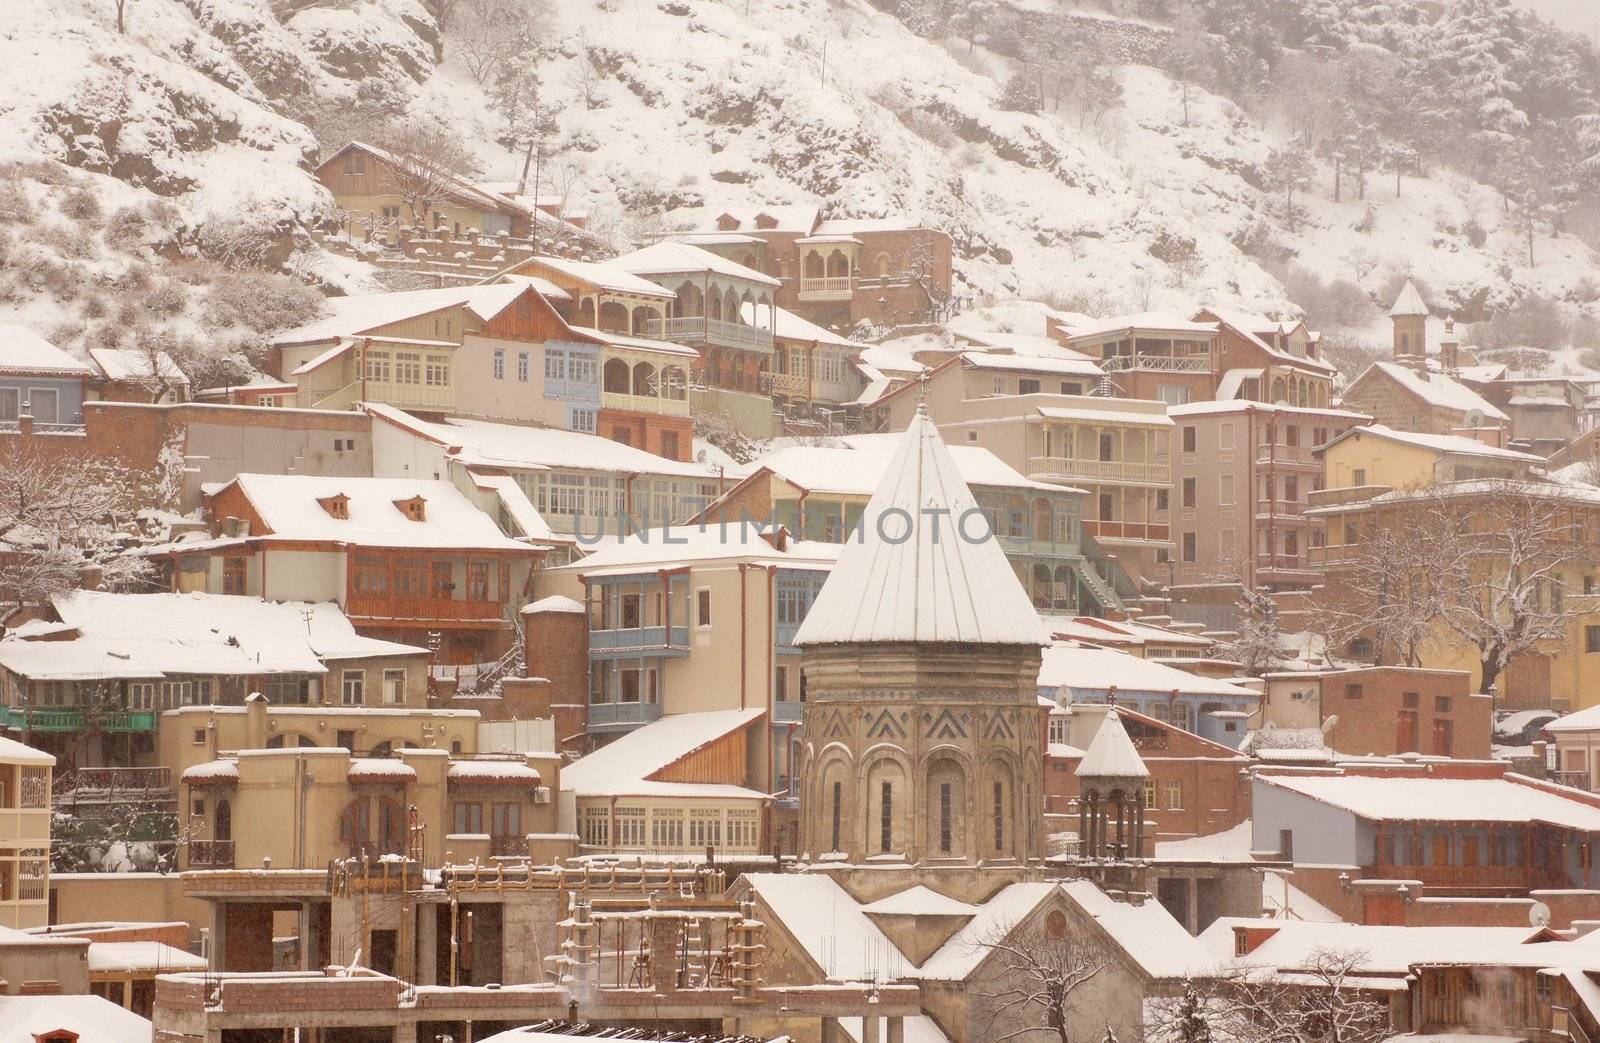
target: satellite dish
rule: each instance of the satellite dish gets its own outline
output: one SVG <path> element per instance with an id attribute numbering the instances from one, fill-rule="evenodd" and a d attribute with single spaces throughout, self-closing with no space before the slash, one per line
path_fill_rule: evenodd
<path id="1" fill-rule="evenodd" d="M 1539 928 L 1547 927 L 1551 920 L 1551 911 L 1548 905 L 1541 901 L 1535 901 L 1529 909 L 1529 922 L 1532 927 Z"/>
<path id="2" fill-rule="evenodd" d="M 1337 724 L 1340 718 L 1337 714 L 1332 714 L 1321 724 L 1321 733 L 1325 736 L 1331 732 Z"/>
<path id="3" fill-rule="evenodd" d="M 1465 423 L 1468 428 L 1475 429 L 1482 427 L 1484 425 L 1485 417 L 1482 411 L 1475 408 L 1467 411 L 1465 415 Z"/>

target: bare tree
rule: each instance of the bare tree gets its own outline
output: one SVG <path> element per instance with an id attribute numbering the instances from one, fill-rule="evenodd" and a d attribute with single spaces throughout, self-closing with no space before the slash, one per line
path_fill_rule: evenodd
<path id="1" fill-rule="evenodd" d="M 383 191 L 399 195 L 416 223 L 428 222 L 430 214 L 459 191 L 461 181 L 477 174 L 478 166 L 476 158 L 457 136 L 443 129 L 412 123 L 394 126 L 379 136 L 378 145 L 388 154 L 379 165 L 379 183 Z"/>
<path id="2" fill-rule="evenodd" d="M 126 23 L 125 18 L 127 9 L 133 0 L 112 0 L 115 12 L 117 32 L 120 34 L 126 34 Z"/>
<path id="3" fill-rule="evenodd" d="M 1031 930 L 1000 932 L 978 944 L 998 961 L 992 990 L 981 992 L 987 1006 L 986 1038 L 992 1043 L 1041 1035 L 1053 1036 L 1057 1043 L 1073 1043 L 1071 1016 L 1087 1017 L 1090 1012 L 1079 1010 L 1082 989 L 1109 968 L 1110 958 L 1108 951 L 1070 930 L 1052 932 L 1042 927 Z"/>
<path id="4" fill-rule="evenodd" d="M 1225 971 L 1202 983 L 1187 983 L 1182 995 L 1149 1005 L 1145 1036 L 1147 1043 L 1209 1043 L 1214 1040 L 1242 1043 L 1376 1043 L 1392 1034 L 1387 1002 L 1359 988 L 1360 969 L 1371 962 L 1368 952 L 1320 947 L 1309 953 L 1303 966 L 1293 968 L 1294 979 L 1288 982 L 1278 973 L 1248 966 Z"/>
<path id="5" fill-rule="evenodd" d="M 1241 616 L 1236 636 L 1219 644 L 1219 654 L 1242 665 L 1248 676 L 1259 676 L 1282 665 L 1285 658 L 1277 605 L 1268 594 L 1246 587 L 1241 590 L 1239 601 Z"/>
<path id="6" fill-rule="evenodd" d="M 456 42 L 462 63 L 476 83 L 484 84 L 501 70 L 516 62 L 531 65 L 534 59 L 527 54 L 538 28 L 550 22 L 550 7 L 541 0 L 450 0 L 447 14 L 450 38 Z"/>
<path id="7" fill-rule="evenodd" d="M 606 100 L 601 90 L 605 77 L 601 70 L 588 56 L 586 47 L 585 54 L 580 57 L 569 74 L 567 84 L 583 103 L 586 110 L 591 111 L 605 107 Z"/>
<path id="8" fill-rule="evenodd" d="M 137 480 L 124 470 L 111 465 L 42 450 L 32 439 L 14 438 L 0 449 L 0 605 L 17 608 L 38 604 L 78 586 L 86 569 L 99 569 L 104 585 L 116 588 L 133 587 L 149 575 L 149 563 L 122 553 L 138 540 L 137 513 L 142 497 Z"/>
<path id="9" fill-rule="evenodd" d="M 1565 639 L 1570 623 L 1583 611 L 1565 596 L 1564 575 L 1589 558 L 1580 522 L 1561 486 L 1528 482 L 1497 481 L 1435 488 L 1424 501 L 1432 532 L 1441 532 L 1452 526 L 1457 540 L 1442 546 L 1442 619 L 1449 629 L 1478 649 L 1482 690 L 1490 691 L 1512 660 L 1548 641 Z"/>
<path id="10" fill-rule="evenodd" d="M 1431 548 L 1443 546 L 1447 534 L 1431 532 L 1432 515 L 1422 511 L 1401 509 L 1386 513 L 1380 525 L 1375 515 L 1345 519 L 1341 557 L 1330 562 L 1326 581 L 1314 599 L 1313 616 L 1315 629 L 1326 639 L 1329 649 L 1346 649 L 1358 640 L 1370 643 L 1375 664 L 1398 662 L 1411 667 L 1421 665 L 1421 649 L 1439 614 L 1442 589 L 1430 567 Z"/>

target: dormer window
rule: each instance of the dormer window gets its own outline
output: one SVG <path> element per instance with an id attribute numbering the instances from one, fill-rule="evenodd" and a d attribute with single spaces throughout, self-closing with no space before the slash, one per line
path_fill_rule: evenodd
<path id="1" fill-rule="evenodd" d="M 763 230 L 775 228 L 778 222 L 776 218 L 764 212 L 757 215 L 754 222 L 756 227 Z"/>
<path id="2" fill-rule="evenodd" d="M 425 508 L 426 500 L 419 495 L 409 499 L 394 501 L 394 505 L 410 520 L 417 522 L 426 521 Z"/>
<path id="3" fill-rule="evenodd" d="M 349 520 L 348 506 L 349 500 L 347 495 L 341 493 L 329 497 L 319 498 L 318 503 L 327 513 L 332 518 L 340 520 Z"/>

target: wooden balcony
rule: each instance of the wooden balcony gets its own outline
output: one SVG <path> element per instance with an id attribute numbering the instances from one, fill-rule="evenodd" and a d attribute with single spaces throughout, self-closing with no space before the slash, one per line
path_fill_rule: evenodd
<path id="1" fill-rule="evenodd" d="M 848 276 L 840 277 L 810 278 L 802 277 L 799 282 L 798 296 L 801 301 L 816 301 L 849 300 L 852 295 L 852 279 Z"/>
<path id="2" fill-rule="evenodd" d="M 605 391 L 601 397 L 601 403 L 604 408 L 674 416 L 688 416 L 690 411 L 687 398 L 680 399 Z"/>
<path id="3" fill-rule="evenodd" d="M 1110 520 L 1086 520 L 1081 523 L 1084 532 L 1100 540 L 1114 540 L 1152 542 L 1165 544 L 1170 542 L 1170 526 L 1163 524 L 1146 523 Z"/>
<path id="4" fill-rule="evenodd" d="M 84 710 L 77 708 L 53 708 L 31 709 L 12 707 L 0 707 L 0 725 L 13 730 L 27 732 L 72 732 L 85 730 L 89 725 Z M 156 730 L 156 714 L 152 712 L 96 711 L 96 725 L 106 732 L 150 732 Z"/>
<path id="5" fill-rule="evenodd" d="M 1180 372 L 1209 373 L 1211 368 L 1210 355 L 1199 355 L 1185 356 L 1181 355 L 1135 354 L 1110 356 L 1100 361 L 1100 368 L 1107 373 L 1135 370 L 1145 370 L 1163 372 Z"/>
<path id="6" fill-rule="evenodd" d="M 1256 567 L 1259 571 L 1268 572 L 1317 572 L 1310 565 L 1307 557 L 1300 555 L 1274 554 L 1261 554 L 1256 557 Z"/>
<path id="7" fill-rule="evenodd" d="M 62 769 L 56 772 L 52 784 L 52 804 L 59 806 L 118 803 L 123 801 L 162 802 L 173 800 L 172 773 L 169 767 L 83 767 Z"/>
<path id="8" fill-rule="evenodd" d="M 1171 485 L 1171 469 L 1169 461 L 1115 460 L 1103 460 L 1053 456 L 1030 456 L 1028 462 L 1029 476 L 1045 476 L 1056 479 L 1122 482 L 1138 482 L 1166 485 Z"/>
<path id="9" fill-rule="evenodd" d="M 774 340 L 770 330 L 744 324 L 700 316 L 681 316 L 672 318 L 647 320 L 644 332 L 646 336 L 688 345 L 703 345 L 770 352 Z"/>
<path id="10" fill-rule="evenodd" d="M 663 712 L 660 702 L 628 702 L 588 703 L 588 730 L 611 732 L 628 731 L 660 719 Z"/>
<path id="11" fill-rule="evenodd" d="M 688 641 L 688 627 L 642 626 L 589 631 L 590 659 L 629 658 L 642 654 L 657 655 L 687 655 L 689 650 Z"/>
<path id="12" fill-rule="evenodd" d="M 368 623 L 451 625 L 500 624 L 503 619 L 499 602 L 485 601 L 397 597 L 351 596 L 346 599 L 345 613 L 353 622 Z"/>

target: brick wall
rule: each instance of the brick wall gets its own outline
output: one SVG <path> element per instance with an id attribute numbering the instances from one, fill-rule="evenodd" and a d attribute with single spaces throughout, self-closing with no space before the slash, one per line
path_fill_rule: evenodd
<path id="1" fill-rule="evenodd" d="M 1403 752 L 1444 753 L 1458 758 L 1479 759 L 1491 756 L 1491 699 L 1470 693 L 1470 675 L 1463 671 L 1376 667 L 1330 673 L 1321 678 L 1321 717 L 1339 717 L 1327 738 L 1332 748 L 1351 755 L 1390 755 Z M 1435 749 L 1435 734 L 1443 740 L 1448 731 L 1448 749 Z"/>
<path id="2" fill-rule="evenodd" d="M 670 459 L 686 462 L 692 458 L 693 422 L 687 417 L 663 416 L 629 411 L 601 408 L 597 418 L 597 434 Z"/>
<path id="3" fill-rule="evenodd" d="M 508 683 L 504 689 L 507 710 L 522 719 L 553 717 L 557 751 L 586 752 L 588 681 L 588 618 L 585 613 L 565 611 L 525 612 L 526 670 L 529 676 L 543 679 L 545 683 L 518 687 Z"/>

